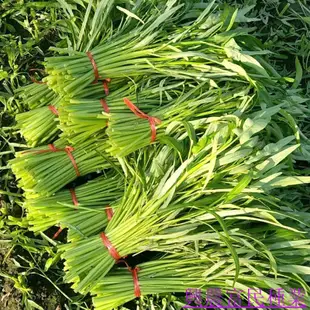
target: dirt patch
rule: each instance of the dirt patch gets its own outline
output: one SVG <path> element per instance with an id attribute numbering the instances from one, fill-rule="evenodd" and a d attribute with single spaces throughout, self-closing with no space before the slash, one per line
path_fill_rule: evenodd
<path id="1" fill-rule="evenodd" d="M 52 286 L 50 282 L 39 276 L 33 275 L 31 275 L 27 277 L 29 287 L 32 289 L 33 293 L 32 300 L 42 307 L 45 310 L 55 310 L 60 308 L 58 308 L 62 303 L 64 298 L 63 297 L 55 288 L 56 287 Z"/>
<path id="2" fill-rule="evenodd" d="M 10 250 L 10 248 L 8 245 L 4 245 L 0 243 L 0 309 L 11 310 L 19 310 L 23 308 L 21 307 L 22 301 L 22 295 L 19 290 L 14 287 L 14 281 L 4 276 L 5 275 L 12 277 L 17 277 L 18 273 L 17 267 L 14 265 L 13 261 L 8 257 L 5 261 L 5 257 Z"/>
<path id="3" fill-rule="evenodd" d="M 12 258 L 18 259 L 16 251 L 12 251 L 8 257 L 5 257 L 10 250 L 10 245 L 0 245 L 0 310 L 21 310 L 26 308 L 27 298 L 40 306 L 45 310 L 54 310 L 59 309 L 59 305 L 63 302 L 63 297 L 48 280 L 45 279 L 38 275 L 27 275 L 26 280 L 27 283 L 23 283 L 23 279 L 15 283 L 14 279 L 18 279 L 19 274 L 21 271 L 13 262 Z M 25 290 L 24 296 L 21 290 Z M 29 294 L 26 293 L 28 289 Z"/>

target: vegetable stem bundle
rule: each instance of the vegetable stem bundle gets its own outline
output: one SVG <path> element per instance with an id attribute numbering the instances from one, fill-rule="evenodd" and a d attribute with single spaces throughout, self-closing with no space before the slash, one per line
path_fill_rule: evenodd
<path id="1" fill-rule="evenodd" d="M 27 112 L 21 113 L 16 115 L 17 126 L 27 142 L 28 146 L 33 147 L 51 142 L 57 137 L 60 132 L 59 128 L 57 126 L 58 121 L 58 117 L 57 104 L 34 109 Z"/>
<path id="2" fill-rule="evenodd" d="M 193 39 L 186 27 L 178 29 L 174 28 L 174 21 L 188 12 L 182 4 L 172 7 L 168 3 L 155 14 L 149 17 L 142 26 L 137 26 L 126 33 L 126 27 L 113 35 L 105 41 L 86 53 L 76 52 L 68 56 L 50 57 L 46 59 L 46 70 L 49 74 L 46 78 L 48 85 L 58 93 L 72 97 L 76 97 L 80 92 L 91 84 L 106 79 L 123 78 L 127 76 L 133 77 L 149 75 L 168 76 L 180 79 L 192 80 L 209 81 L 213 78 L 234 77 L 238 78 L 238 74 L 233 64 L 222 62 L 227 56 L 222 48 L 215 48 L 215 43 L 210 49 L 204 45 L 197 51 L 197 42 L 190 43 Z M 199 26 L 202 21 L 197 18 L 192 20 L 191 26 L 199 32 Z M 166 34 L 171 30 L 168 38 Z M 245 80 L 244 76 L 240 79 Z"/>
<path id="3" fill-rule="evenodd" d="M 126 108 L 125 111 L 111 111 L 107 133 L 109 137 L 108 143 L 112 146 L 107 150 L 114 156 L 125 156 L 139 149 L 147 146 L 156 140 L 164 144 L 167 143 L 166 133 L 167 127 L 175 125 L 180 127 L 183 123 L 183 132 L 178 128 L 179 135 L 186 132 L 191 125 L 188 123 L 192 123 L 207 116 L 212 117 L 233 113 L 241 109 L 240 113 L 244 112 L 254 104 L 251 99 L 244 105 L 244 97 L 248 90 L 243 88 L 238 89 L 236 84 L 234 89 L 210 89 L 209 84 L 203 83 L 189 90 L 175 99 L 170 100 L 168 104 L 156 107 L 149 112 L 145 110 L 141 113 L 135 111 L 135 101 L 131 102 L 128 98 L 123 99 L 123 104 Z M 161 121 L 152 124 L 152 119 Z"/>
<path id="4" fill-rule="evenodd" d="M 56 144 L 43 147 L 39 147 L 29 150 L 16 153 L 16 158 L 10 161 L 12 169 L 16 176 L 18 181 L 18 185 L 24 189 L 26 198 L 32 198 L 49 196 L 59 190 L 64 186 L 78 177 L 94 172 L 111 167 L 109 163 L 101 154 L 105 151 L 106 146 L 104 142 L 99 140 L 95 141 L 88 140 L 76 148 L 68 147 L 63 140 L 59 140 L 54 143 Z"/>
<path id="5" fill-rule="evenodd" d="M 258 287 L 262 290 L 276 289 L 280 285 L 288 305 L 293 286 L 302 286 L 305 282 L 299 277 L 288 278 L 289 263 L 283 260 L 276 270 L 270 270 L 270 263 L 264 253 L 266 245 L 260 244 L 261 251 L 255 249 L 249 244 L 242 244 L 241 239 L 238 247 L 240 258 L 240 277 L 235 281 L 236 266 L 228 250 L 215 245 L 206 249 L 201 249 L 197 255 L 187 247 L 181 254 L 167 255 L 152 261 L 142 263 L 134 268 L 118 268 L 107 275 L 92 291 L 95 296 L 93 300 L 96 310 L 107 310 L 115 308 L 138 297 L 150 294 L 175 293 L 187 293 L 187 305 L 193 307 L 212 306 L 212 301 L 219 304 L 223 307 L 227 307 L 234 297 L 228 292 L 233 292 L 235 297 L 239 296 L 239 306 L 249 299 L 249 292 L 254 287 Z M 294 246 L 285 247 L 280 251 L 288 256 L 292 250 L 296 253 L 297 261 L 302 260 L 303 252 L 308 241 L 302 241 L 302 249 L 295 251 Z M 270 257 L 276 257 L 278 250 L 267 251 Z M 221 291 L 221 297 L 213 295 L 216 289 Z M 278 299 L 273 299 L 269 304 L 278 305 Z M 306 271 L 300 268 L 299 275 L 306 275 Z M 259 300 L 252 300 L 255 306 L 259 307 Z M 270 295 L 263 292 L 263 296 L 267 299 Z M 288 241 L 284 241 L 280 244 L 286 245 Z"/>
<path id="6" fill-rule="evenodd" d="M 73 189 L 67 189 L 57 192 L 54 196 L 26 200 L 24 205 L 28 212 L 28 222 L 32 225 L 31 230 L 35 231 L 43 231 L 55 225 L 59 225 L 63 228 L 69 228 L 68 240 L 71 241 L 84 237 L 90 236 L 94 234 L 98 234 L 106 225 L 108 221 L 109 209 L 113 208 L 113 204 L 120 199 L 123 192 L 123 183 L 119 176 L 108 173 Z"/>
<path id="7" fill-rule="evenodd" d="M 128 97 L 142 110 L 148 112 L 163 105 L 164 106 L 169 102 L 168 98 L 171 100 L 176 93 L 186 89 L 184 85 L 184 81 L 174 82 L 156 80 L 144 85 L 139 81 L 134 84 L 124 85 L 115 90 L 110 91 L 109 95 L 104 97 L 102 93 L 96 95 L 92 95 L 87 98 L 72 98 L 64 101 L 60 109 L 60 127 L 64 133 L 64 135 L 73 145 L 77 145 L 81 142 L 102 133 L 109 124 L 110 115 L 114 113 L 122 114 L 126 120 L 132 116 L 132 112 L 125 106 L 123 98 Z"/>
<path id="8" fill-rule="evenodd" d="M 197 144 L 197 148 L 193 149 L 191 155 L 172 172 L 174 165 L 169 167 L 161 183 L 157 184 L 150 180 L 151 186 L 148 193 L 145 193 L 142 186 L 133 182 L 130 186 L 115 214 L 103 233 L 80 241 L 62 246 L 64 251 L 62 255 L 65 260 L 66 281 L 74 282 L 73 287 L 76 291 L 83 293 L 89 292 L 109 272 L 115 261 L 122 257 L 145 250 L 160 249 L 155 240 L 159 240 L 167 228 L 171 229 L 172 233 L 168 233 L 163 237 L 167 241 L 172 237 L 172 242 L 188 243 L 186 238 L 177 241 L 174 237 L 173 228 L 180 227 L 179 236 L 188 234 L 193 228 L 194 218 L 202 211 L 192 212 L 191 207 L 197 208 L 200 204 L 219 208 L 222 204 L 237 203 L 239 196 L 243 191 L 249 195 L 260 189 L 251 186 L 255 179 L 256 185 L 260 179 L 267 179 L 272 176 L 271 161 L 275 166 L 286 159 L 291 152 L 299 145 L 287 146 L 295 137 L 288 137 L 279 142 L 278 146 L 274 145 L 274 152 L 283 151 L 282 156 L 275 160 L 270 147 L 266 147 L 265 152 L 257 152 L 256 158 L 254 146 L 245 143 L 255 132 L 247 133 L 247 127 L 235 117 L 213 118 L 214 125 L 209 124 L 207 132 L 209 138 L 203 137 Z M 250 168 L 259 170 L 257 174 L 247 175 Z M 236 138 L 237 132 L 244 146 L 238 144 Z M 215 142 L 217 147 L 213 149 L 214 154 L 209 154 Z M 207 193 L 216 193 L 221 194 L 208 197 Z M 200 202 L 200 197 L 205 197 L 205 201 Z M 271 119 L 266 119 L 266 126 Z M 257 131 L 261 131 L 264 127 L 260 127 Z M 207 180 L 205 173 L 209 173 Z M 259 122 L 262 126 L 262 117 Z M 208 172 L 211 166 L 213 171 Z M 251 157 L 256 159 L 251 162 Z M 152 161 L 156 163 L 156 157 Z M 206 188 L 205 192 L 202 188 Z"/>
<path id="9" fill-rule="evenodd" d="M 112 223 L 113 226 L 117 225 L 116 222 L 119 223 L 118 228 L 114 230 L 114 235 L 112 236 L 113 232 L 105 233 L 98 235 L 93 236 L 83 240 L 64 245 L 60 248 L 63 252 L 62 257 L 65 258 L 65 268 L 67 272 L 64 279 L 69 282 L 75 282 L 72 287 L 77 291 L 85 293 L 97 284 L 98 280 L 108 273 L 114 264 L 117 257 L 121 258 L 134 251 L 138 243 L 141 247 L 143 238 L 150 229 L 153 219 L 149 218 L 144 220 L 144 228 L 141 224 L 138 226 L 142 219 L 135 214 L 127 221 L 119 222 L 121 216 L 125 216 L 120 214 L 120 206 L 118 206 L 114 215 L 108 225 Z M 142 194 L 140 190 L 136 189 L 133 196 L 133 187 L 131 187 L 131 194 L 135 199 L 128 197 L 127 201 L 123 196 L 123 202 L 127 207 L 136 208 L 138 204 L 141 204 L 141 199 L 137 198 Z M 113 247 L 105 247 L 104 242 L 105 235 L 110 241 Z M 108 249 L 117 248 L 117 253 L 112 257 Z M 131 204 L 136 203 L 135 207 Z M 112 230 L 107 228 L 106 231 Z"/>
<path id="10" fill-rule="evenodd" d="M 22 100 L 26 107 L 27 108 L 31 110 L 41 107 L 54 104 L 54 100 L 57 100 L 57 94 L 46 85 L 44 84 L 39 84 L 33 83 L 26 86 L 21 87 L 17 89 L 16 93 Z"/>
<path id="11" fill-rule="evenodd" d="M 226 287 L 225 280 L 219 276 L 219 278 L 215 277 L 209 281 L 202 275 L 213 265 L 209 258 L 185 258 L 181 256 L 173 255 L 175 256 L 163 258 L 140 264 L 134 269 L 120 268 L 108 274 L 92 292 L 97 295 L 93 299 L 94 305 L 97 310 L 107 310 L 115 308 L 135 298 L 139 293 L 144 296 L 150 294 L 171 293 L 169 292 L 179 293 L 185 293 L 186 289 L 191 288 L 197 288 L 216 287 L 220 285 L 224 288 Z M 233 280 L 233 273 L 230 273 L 226 280 Z M 137 275 L 136 280 L 131 272 L 136 271 Z M 215 269 L 212 275 L 220 270 Z M 189 253 L 183 253 L 189 255 Z"/>
<path id="12" fill-rule="evenodd" d="M 302 287 L 309 292 L 309 238 L 310 220 L 303 202 L 305 192 L 287 195 L 286 186 L 310 184 L 310 177 L 298 175 L 298 159 L 309 160 L 309 140 L 306 134 L 309 109 L 298 86 L 303 83 L 301 64 L 296 58 L 296 79 L 289 73 L 281 77 L 266 60 L 277 55 L 253 36 L 253 29 L 243 26 L 254 19 L 247 15 L 251 7 L 238 9 L 212 1 L 190 0 L 158 0 L 120 1 L 98 0 L 72 8 L 68 25 L 72 26 L 67 37 L 68 48 L 64 48 L 64 42 L 54 48 L 58 56 L 45 58 L 46 76 L 41 84 L 35 83 L 19 89 L 16 93 L 31 111 L 17 115 L 17 127 L 33 149 L 18 152 L 10 164 L 20 187 L 25 191 L 25 205 L 32 231 L 37 233 L 56 226 L 68 229 L 68 242 L 59 246 L 59 255 L 64 259 L 65 279 L 76 292 L 92 295 L 96 310 L 110 310 L 143 295 L 182 292 L 189 288 L 251 289 L 259 287 L 265 291 L 281 287 L 287 295 L 290 288 Z M 100 176 L 72 189 L 70 183 L 78 178 L 77 185 L 93 177 L 95 173 Z M 36 147 L 56 140 L 60 129 L 62 133 L 54 144 Z M 118 267 L 124 259 L 128 268 Z M 127 265 L 127 258 L 132 263 L 133 269 Z M 230 298 L 226 291 L 222 300 Z"/>

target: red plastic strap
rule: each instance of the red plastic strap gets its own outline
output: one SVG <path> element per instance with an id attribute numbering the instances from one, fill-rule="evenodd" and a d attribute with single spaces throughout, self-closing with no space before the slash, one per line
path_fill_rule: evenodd
<path id="1" fill-rule="evenodd" d="M 75 206 L 78 206 L 79 205 L 76 194 L 74 188 L 70 188 L 69 190 L 70 190 L 72 201 Z"/>
<path id="2" fill-rule="evenodd" d="M 105 99 L 100 99 L 100 102 L 105 112 L 108 113 L 110 112 L 110 110 Z"/>
<path id="3" fill-rule="evenodd" d="M 137 267 L 133 268 L 130 269 L 130 270 L 132 274 L 134 285 L 134 293 L 136 297 L 140 297 L 141 296 L 141 292 L 138 276 L 138 271 L 141 270 Z"/>
<path id="4" fill-rule="evenodd" d="M 161 122 L 161 120 L 155 117 L 150 116 L 146 114 L 139 109 L 127 98 L 123 98 L 124 102 L 133 113 L 138 117 L 143 119 L 147 119 L 149 121 L 151 129 L 151 142 L 154 142 L 156 139 L 156 124 L 160 124 Z"/>
<path id="5" fill-rule="evenodd" d="M 105 93 L 106 96 L 110 95 L 109 94 L 109 90 L 108 83 L 110 83 L 111 79 L 108 78 L 108 79 L 103 80 L 103 86 Z M 105 112 L 108 113 L 110 112 L 110 110 L 107 103 L 105 99 L 101 98 L 100 101 L 101 104 Z"/>
<path id="6" fill-rule="evenodd" d="M 69 146 L 66 146 L 65 149 L 64 149 L 70 159 L 75 170 L 77 176 L 79 177 L 80 175 L 80 173 L 74 157 L 72 153 L 73 150 L 74 152 L 74 148 Z"/>
<path id="7" fill-rule="evenodd" d="M 61 151 L 61 149 L 57 149 L 53 144 L 48 144 L 48 146 L 50 150 L 50 151 L 54 152 Z"/>
<path id="8" fill-rule="evenodd" d="M 56 239 L 62 231 L 63 229 L 60 227 L 57 232 L 56 232 L 52 238 L 52 239 Z"/>
<path id="9" fill-rule="evenodd" d="M 50 149 L 46 150 L 40 150 L 36 151 L 34 150 L 30 150 L 22 152 L 23 153 L 28 153 L 32 152 L 36 154 L 41 154 L 51 152 L 62 152 L 62 151 L 66 152 L 71 161 L 74 168 L 77 176 L 80 176 L 80 173 L 74 157 L 72 153 L 73 150 L 74 152 L 74 148 L 70 146 L 66 146 L 64 149 L 60 149 L 56 148 L 53 144 L 49 144 L 48 147 Z"/>
<path id="10" fill-rule="evenodd" d="M 101 238 L 103 243 L 109 252 L 112 257 L 117 261 L 121 258 L 120 254 L 118 252 L 114 247 L 110 241 L 104 233 L 103 231 L 100 235 Z"/>
<path id="11" fill-rule="evenodd" d="M 140 269 L 139 267 L 131 268 L 126 261 L 127 260 L 122 259 L 120 260 L 118 260 L 117 263 L 124 263 L 127 267 L 127 268 L 132 274 L 134 285 L 134 293 L 136 297 L 140 297 L 141 295 L 141 291 L 138 276 L 138 272 Z"/>
<path id="12" fill-rule="evenodd" d="M 48 108 L 54 115 L 59 116 L 59 113 L 55 106 L 51 105 L 49 105 Z"/>
<path id="13" fill-rule="evenodd" d="M 78 202 L 75 191 L 73 188 L 70 188 L 70 192 L 71 194 L 72 200 L 75 206 L 78 206 L 79 203 Z M 60 227 L 58 231 L 54 234 L 53 239 L 56 239 L 62 231 L 63 229 Z"/>
<path id="14" fill-rule="evenodd" d="M 31 74 L 30 77 L 30 78 L 33 83 L 40 84 L 48 84 L 45 82 L 39 81 L 35 79 Z M 44 73 L 46 72 L 42 69 L 38 69 L 32 68 L 34 69 L 29 69 L 30 72 L 34 71 L 38 71 Z"/>
<path id="15" fill-rule="evenodd" d="M 105 211 L 109 222 L 111 220 L 114 214 L 113 210 L 111 206 L 107 205 L 105 208 Z"/>
<path id="16" fill-rule="evenodd" d="M 105 79 L 103 81 L 103 86 L 105 93 L 106 96 L 110 95 L 109 94 L 109 90 L 108 83 L 112 82 L 111 81 L 111 79 L 109 78 Z"/>
<path id="17" fill-rule="evenodd" d="M 91 52 L 89 51 L 85 53 L 87 54 L 87 55 L 90 60 L 93 67 L 95 79 L 94 80 L 92 83 L 93 84 L 97 84 L 100 77 L 99 74 L 98 68 Z"/>

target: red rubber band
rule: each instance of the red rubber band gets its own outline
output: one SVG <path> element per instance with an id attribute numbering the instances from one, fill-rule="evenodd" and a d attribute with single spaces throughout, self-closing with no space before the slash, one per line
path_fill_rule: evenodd
<path id="1" fill-rule="evenodd" d="M 75 189 L 73 188 L 68 189 L 70 190 L 72 201 L 75 206 L 78 206 L 79 205 L 75 191 Z"/>
<path id="2" fill-rule="evenodd" d="M 75 206 L 78 206 L 78 203 L 75 191 L 73 188 L 70 188 L 70 192 L 71 194 L 72 200 Z M 63 229 L 60 227 L 58 231 L 54 234 L 53 239 L 56 239 L 62 231 Z"/>
<path id="3" fill-rule="evenodd" d="M 33 83 L 40 84 L 48 84 L 45 82 L 39 81 L 35 79 L 31 74 L 30 77 L 30 78 Z M 34 69 L 29 69 L 30 72 L 34 71 L 38 71 L 44 73 L 46 72 L 42 69 L 38 69 L 32 68 Z"/>
<path id="4" fill-rule="evenodd" d="M 140 297 L 141 295 L 141 291 L 139 282 L 138 277 L 138 272 L 140 269 L 139 267 L 131 268 L 126 261 L 127 260 L 122 259 L 120 261 L 119 259 L 117 263 L 124 263 L 127 267 L 127 268 L 132 274 L 134 285 L 134 293 L 136 297 Z"/>
<path id="5" fill-rule="evenodd" d="M 93 67 L 94 72 L 94 76 L 95 78 L 93 82 L 91 83 L 93 84 L 97 84 L 100 77 L 99 74 L 98 68 L 91 52 L 89 51 L 85 53 L 87 54 L 87 55 L 90 60 Z"/>
<path id="6" fill-rule="evenodd" d="M 57 232 L 56 232 L 52 238 L 52 239 L 56 239 L 62 231 L 63 230 L 60 226 Z"/>
<path id="7" fill-rule="evenodd" d="M 105 99 L 100 99 L 100 102 L 105 112 L 108 113 L 110 112 L 110 110 Z"/>
<path id="8" fill-rule="evenodd" d="M 121 257 L 117 250 L 115 249 L 110 241 L 104 233 L 103 231 L 100 235 L 101 238 L 104 245 L 107 249 L 112 257 L 113 257 L 115 261 L 118 261 Z"/>
<path id="9" fill-rule="evenodd" d="M 140 297 L 141 296 L 141 292 L 138 276 L 138 270 L 139 272 L 140 268 L 136 267 L 130 270 L 132 274 L 134 285 L 134 293 L 136 297 Z"/>
<path id="10" fill-rule="evenodd" d="M 138 117 L 142 119 L 145 119 L 149 121 L 151 129 L 151 142 L 154 142 L 156 139 L 156 124 L 160 124 L 161 122 L 161 120 L 155 117 L 150 116 L 146 114 L 139 109 L 127 98 L 123 98 L 124 102 L 133 113 Z"/>
<path id="11" fill-rule="evenodd" d="M 80 175 L 80 173 L 74 157 L 72 153 L 73 150 L 74 152 L 74 148 L 69 146 L 66 146 L 65 149 L 64 149 L 70 159 L 75 170 L 77 176 L 79 177 Z"/>
<path id="12" fill-rule="evenodd" d="M 54 152 L 61 151 L 61 150 L 56 148 L 53 144 L 48 144 L 48 146 L 50 150 L 50 151 Z"/>
<path id="13" fill-rule="evenodd" d="M 71 161 L 74 168 L 77 176 L 79 177 L 80 175 L 80 173 L 74 157 L 72 153 L 73 150 L 74 152 L 74 148 L 70 146 L 66 146 L 64 149 L 60 149 L 56 148 L 53 144 L 48 144 L 48 150 L 40 150 L 36 151 L 34 150 L 30 150 L 22 152 L 23 153 L 29 153 L 31 152 L 37 154 L 41 154 L 51 152 L 62 152 L 62 151 L 66 152 L 68 156 Z"/>
<path id="14" fill-rule="evenodd" d="M 112 218 L 114 214 L 113 209 L 112 210 L 111 206 L 107 205 L 105 208 L 105 210 L 107 217 L 107 218 L 109 222 Z"/>
<path id="15" fill-rule="evenodd" d="M 103 81 L 103 86 L 105 93 L 106 97 L 107 96 L 109 95 L 109 90 L 108 83 L 110 83 L 111 79 L 109 78 L 105 79 Z"/>
<path id="16" fill-rule="evenodd" d="M 55 106 L 51 105 L 48 106 L 49 109 L 54 115 L 59 116 L 59 113 Z"/>

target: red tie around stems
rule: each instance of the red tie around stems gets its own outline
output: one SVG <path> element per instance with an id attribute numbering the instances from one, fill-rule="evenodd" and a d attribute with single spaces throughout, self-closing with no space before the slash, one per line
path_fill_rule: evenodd
<path id="1" fill-rule="evenodd" d="M 75 206 L 78 206 L 79 205 L 76 194 L 74 188 L 70 188 L 69 190 L 71 195 L 72 201 Z"/>
<path id="2" fill-rule="evenodd" d="M 30 78 L 33 83 L 40 84 L 48 84 L 45 82 L 39 81 L 35 79 L 31 74 L 30 77 Z M 29 72 L 38 71 L 42 73 L 44 73 L 46 72 L 42 69 L 38 69 L 32 68 L 34 69 L 29 69 Z"/>
<path id="3" fill-rule="evenodd" d="M 155 117 L 150 116 L 146 114 L 139 109 L 127 98 L 123 98 L 124 102 L 133 113 L 138 117 L 142 119 L 145 119 L 149 121 L 151 129 L 151 142 L 154 142 L 156 139 L 156 124 L 160 124 L 161 122 L 161 120 Z"/>
<path id="4" fill-rule="evenodd" d="M 91 52 L 89 51 L 85 53 L 87 54 L 87 55 L 90 60 L 93 67 L 95 79 L 94 80 L 92 83 L 93 84 L 97 84 L 100 77 L 99 74 L 98 68 Z"/>
<path id="5" fill-rule="evenodd" d="M 53 144 L 50 144 L 48 145 L 49 149 L 47 150 L 40 150 L 34 151 L 36 150 L 30 150 L 22 152 L 23 153 L 27 153 L 32 152 L 36 154 L 41 154 L 51 152 L 62 152 L 62 151 L 66 152 L 71 161 L 74 168 L 77 176 L 79 177 L 80 175 L 80 173 L 77 165 L 73 155 L 72 156 L 72 151 L 74 151 L 74 148 L 70 146 L 66 146 L 64 149 L 60 149 L 56 148 Z"/>
<path id="6" fill-rule="evenodd" d="M 108 221 L 110 221 L 112 218 L 114 214 L 113 210 L 110 205 L 108 205 L 105 207 L 105 211 L 107 216 Z"/>
<path id="7" fill-rule="evenodd" d="M 110 110 L 105 99 L 100 99 L 100 102 L 105 112 L 108 113 L 110 112 Z"/>
<path id="8" fill-rule="evenodd" d="M 78 202 L 75 191 L 73 188 L 70 188 L 69 190 L 71 195 L 72 201 L 75 206 L 78 206 L 79 203 Z M 56 239 L 62 231 L 63 229 L 60 227 L 58 231 L 54 234 L 53 239 Z"/>
<path id="9" fill-rule="evenodd" d="M 65 149 L 64 149 L 70 159 L 75 170 L 77 176 L 79 177 L 80 175 L 80 173 L 74 157 L 72 153 L 73 150 L 74 152 L 74 148 L 72 147 L 66 146 Z"/>
<path id="10" fill-rule="evenodd" d="M 134 285 L 134 293 L 136 297 L 140 297 L 141 296 L 141 292 L 138 276 L 138 271 L 141 269 L 137 267 L 134 268 L 131 268 L 130 270 L 132 274 Z"/>
<path id="11" fill-rule="evenodd" d="M 97 84 L 99 79 L 103 79 L 102 78 L 99 74 L 98 68 L 96 63 L 93 57 L 93 55 L 90 51 L 86 52 L 86 53 L 91 62 L 93 68 L 95 80 L 91 83 L 93 84 Z M 103 87 L 105 91 L 106 96 L 110 94 L 109 93 L 108 83 L 110 83 L 111 79 L 109 78 L 107 78 L 103 80 Z"/>
<path id="12" fill-rule="evenodd" d="M 69 190 L 71 194 L 72 201 L 76 207 L 79 204 L 76 196 L 75 190 L 72 188 L 69 189 Z M 56 239 L 62 231 L 63 229 L 60 227 L 58 231 L 54 234 L 53 239 Z"/>
<path id="13" fill-rule="evenodd" d="M 132 273 L 132 276 L 134 284 L 134 291 L 135 297 L 140 297 L 141 295 L 141 291 L 138 276 L 138 272 L 140 269 L 140 268 L 136 266 L 135 268 L 131 268 L 128 264 L 125 259 L 122 259 L 117 262 L 117 263 L 121 263 L 122 262 L 126 264 L 128 270 Z"/>
<path id="14" fill-rule="evenodd" d="M 61 149 L 57 149 L 53 144 L 48 144 L 49 149 L 53 152 L 61 151 L 59 150 Z"/>
<path id="15" fill-rule="evenodd" d="M 107 103 L 105 99 L 102 98 L 101 97 L 100 102 L 103 108 L 106 113 L 110 113 L 110 110 Z M 112 80 L 110 79 L 105 79 L 103 82 L 103 86 L 106 96 L 110 95 L 109 94 L 109 92 L 108 83 Z M 108 123 L 107 121 L 107 125 L 108 127 Z"/>
<path id="16" fill-rule="evenodd" d="M 111 81 L 111 79 L 109 78 L 105 79 L 103 81 L 103 86 L 105 93 L 106 96 L 110 95 L 109 94 L 109 90 L 108 83 L 112 82 Z"/>
<path id="17" fill-rule="evenodd" d="M 121 257 L 117 250 L 114 247 L 110 241 L 107 237 L 103 231 L 100 235 L 101 238 L 104 245 L 107 249 L 108 250 L 110 255 L 114 258 L 115 261 L 117 261 L 121 259 Z"/>
<path id="18" fill-rule="evenodd" d="M 51 105 L 49 105 L 48 108 L 54 115 L 59 116 L 59 113 L 55 106 Z"/>
<path id="19" fill-rule="evenodd" d="M 70 188 L 69 190 L 71 194 L 72 201 L 75 206 L 77 206 L 79 205 L 76 194 L 74 188 Z M 108 204 L 105 209 L 105 211 L 109 222 L 111 220 L 114 214 L 113 210 Z M 54 234 L 53 239 L 56 239 L 62 231 L 62 230 L 61 226 L 58 231 Z M 74 209 L 77 210 L 77 209 L 78 208 Z"/>
<path id="20" fill-rule="evenodd" d="M 52 239 L 56 239 L 62 231 L 63 230 L 60 226 L 57 232 L 56 232 L 52 238 Z"/>

